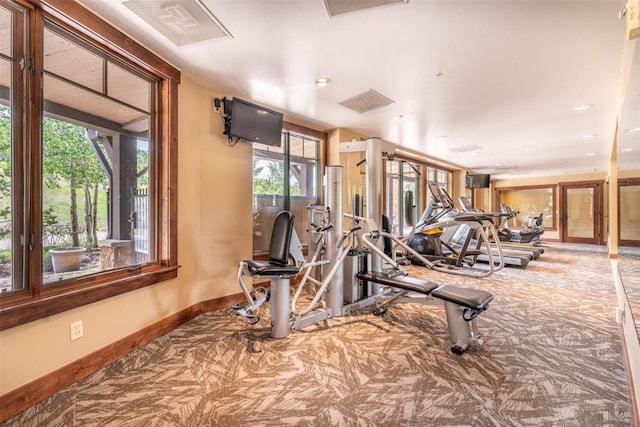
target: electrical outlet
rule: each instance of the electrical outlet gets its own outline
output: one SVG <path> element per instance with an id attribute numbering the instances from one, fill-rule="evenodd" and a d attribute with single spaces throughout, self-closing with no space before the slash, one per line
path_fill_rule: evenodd
<path id="1" fill-rule="evenodd" d="M 80 320 L 70 324 L 70 337 L 72 341 L 81 338 L 83 335 L 83 324 L 82 320 Z"/>

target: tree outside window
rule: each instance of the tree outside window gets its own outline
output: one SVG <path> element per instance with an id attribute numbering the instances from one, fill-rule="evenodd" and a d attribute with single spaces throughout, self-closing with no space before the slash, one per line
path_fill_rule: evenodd
<path id="1" fill-rule="evenodd" d="M 177 213 L 177 176 L 175 172 L 177 147 L 177 114 L 164 108 L 176 104 L 180 72 L 138 44 L 129 40 L 115 28 L 97 20 L 76 2 L 24 1 L 0 0 L 0 20 L 3 24 L 0 63 L 0 329 L 6 329 L 172 278 L 177 276 L 177 233 L 171 217 Z M 49 257 L 54 247 L 78 246 L 87 251 L 88 262 L 76 271 L 60 273 L 49 269 Z"/>

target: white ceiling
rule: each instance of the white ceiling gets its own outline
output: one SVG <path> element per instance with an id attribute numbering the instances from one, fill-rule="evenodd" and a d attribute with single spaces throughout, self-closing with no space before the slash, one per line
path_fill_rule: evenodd
<path id="1" fill-rule="evenodd" d="M 324 130 L 342 127 L 373 137 L 380 137 L 475 172 L 490 173 L 496 178 L 554 175 L 608 170 L 611 145 L 615 130 L 617 98 L 626 25 L 618 16 L 626 0 L 592 1 L 434 1 L 416 0 L 330 18 L 322 0 L 200 0 L 232 36 L 177 47 L 118 0 L 78 0 L 99 15 L 182 70 L 191 79 L 229 97 L 239 97 L 283 112 L 286 120 Z M 621 125 L 619 169 L 640 169 L 640 132 L 623 132 L 640 125 L 640 68 L 637 54 L 629 99 L 636 104 Z M 371 89 L 394 101 L 389 105 L 360 114 L 338 104 Z M 322 89 L 314 85 L 315 78 L 328 76 L 333 84 Z M 575 105 L 593 104 L 589 110 L 574 111 Z M 470 151 L 455 152 L 474 145 L 480 147 Z"/>

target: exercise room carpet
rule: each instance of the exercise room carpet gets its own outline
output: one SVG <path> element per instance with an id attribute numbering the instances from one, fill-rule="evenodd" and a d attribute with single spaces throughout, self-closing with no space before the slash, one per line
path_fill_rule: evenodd
<path id="1" fill-rule="evenodd" d="M 606 253 L 590 251 L 570 251 L 558 244 L 546 247 L 546 252 L 525 269 L 510 268 L 480 280 L 431 272 L 418 267 L 409 267 L 413 276 L 423 276 L 431 281 L 485 289 L 496 296 L 488 311 L 479 316 L 478 325 L 484 337 L 484 348 L 458 356 L 451 353 L 443 305 L 404 304 L 391 307 L 384 317 L 377 317 L 366 311 L 290 334 L 289 338 L 277 340 L 268 338 L 268 317 L 253 327 L 227 309 L 202 315 L 2 424 L 10 426 L 322 426 L 629 426 L 633 423 L 620 336 L 614 313 L 616 303 L 611 266 Z M 628 262 L 640 262 L 640 258 L 631 257 Z"/>

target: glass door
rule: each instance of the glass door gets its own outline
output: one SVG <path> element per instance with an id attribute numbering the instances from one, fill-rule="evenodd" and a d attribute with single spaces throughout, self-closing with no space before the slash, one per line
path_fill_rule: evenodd
<path id="1" fill-rule="evenodd" d="M 631 180 L 624 180 L 618 181 L 618 213 L 619 235 L 619 246 L 631 246 L 640 247 L 640 179 L 633 179 Z"/>
<path id="2" fill-rule="evenodd" d="M 578 183 L 560 184 L 561 192 L 561 234 L 563 242 L 574 243 L 602 244 L 602 182 L 586 182 L 584 183 Z"/>

